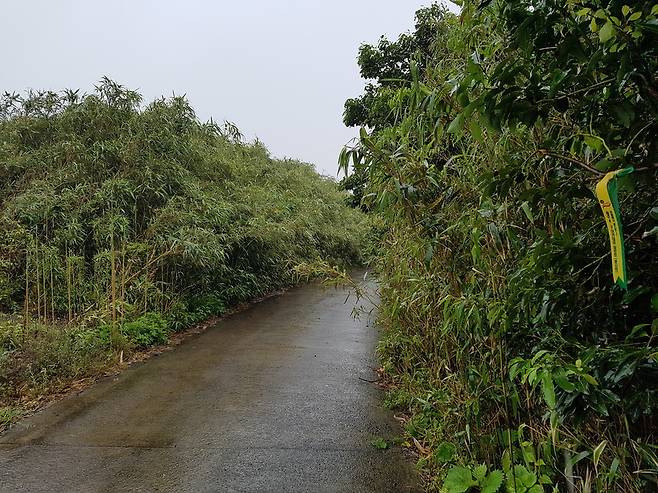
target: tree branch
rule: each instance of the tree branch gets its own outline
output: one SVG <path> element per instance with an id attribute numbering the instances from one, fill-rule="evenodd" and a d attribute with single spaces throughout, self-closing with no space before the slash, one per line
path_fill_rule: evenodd
<path id="1" fill-rule="evenodd" d="M 581 167 L 587 171 L 594 174 L 598 176 L 605 176 L 606 173 L 596 169 L 592 167 L 586 163 L 578 159 L 568 156 L 563 155 L 544 149 L 540 149 L 535 152 L 543 156 L 548 156 L 563 160 L 577 165 Z"/>

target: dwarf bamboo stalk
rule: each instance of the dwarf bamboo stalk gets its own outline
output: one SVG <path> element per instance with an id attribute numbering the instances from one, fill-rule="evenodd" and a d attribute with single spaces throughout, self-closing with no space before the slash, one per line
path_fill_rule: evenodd
<path id="1" fill-rule="evenodd" d="M 145 313 L 147 310 L 148 288 L 149 281 L 150 277 L 150 271 L 147 266 L 146 270 L 145 275 L 143 299 L 143 309 Z M 144 255 L 145 257 L 144 261 L 146 265 L 148 261 L 148 257 L 146 253 Z"/>
<path id="2" fill-rule="evenodd" d="M 122 321 L 124 316 L 124 306 L 126 291 L 126 241 L 125 236 L 122 241 L 121 254 L 121 278 L 120 301 L 120 305 L 122 308 L 121 315 Z"/>
<path id="3" fill-rule="evenodd" d="M 85 295 L 85 286 L 83 277 L 85 268 L 84 259 L 81 257 L 76 259 L 76 265 L 73 266 L 73 271 L 72 275 L 74 279 L 74 313 L 80 313 L 83 302 Z M 82 266 L 80 264 L 82 258 Z"/>
<path id="4" fill-rule="evenodd" d="M 47 322 L 48 316 L 48 292 L 47 285 L 48 277 L 47 273 L 48 259 L 47 243 L 44 243 L 44 246 L 42 258 L 42 278 L 43 286 L 42 284 L 43 296 L 43 306 L 44 322 Z M 48 225 L 47 221 L 44 230 L 44 241 L 47 241 L 48 237 Z"/>
<path id="5" fill-rule="evenodd" d="M 43 319 L 45 323 L 47 321 L 48 311 L 48 295 L 47 286 L 46 263 L 46 252 L 44 247 L 41 259 L 42 264 L 41 267 L 42 292 L 43 312 Z"/>
<path id="6" fill-rule="evenodd" d="M 67 298 L 68 320 L 69 325 L 72 320 L 72 285 L 71 264 L 70 251 L 67 244 L 66 251 L 66 266 L 67 288 Z"/>
<path id="7" fill-rule="evenodd" d="M 40 279 L 39 272 L 40 262 L 39 249 L 38 236 L 35 241 L 35 272 L 36 280 L 35 285 L 36 283 L 37 307 L 37 318 L 40 323 L 41 320 L 41 298 Z"/>
<path id="8" fill-rule="evenodd" d="M 56 316 L 55 313 L 55 303 L 54 284 L 54 280 L 53 263 L 51 258 L 50 267 L 50 277 L 51 299 L 51 310 L 52 320 L 54 321 Z"/>
<path id="9" fill-rule="evenodd" d="M 116 313 L 116 259 L 115 250 L 114 235 L 112 230 L 111 237 L 111 306 L 112 328 L 112 336 L 115 343 L 118 341 L 118 335 Z"/>
<path id="10" fill-rule="evenodd" d="M 26 249 L 25 270 L 25 284 L 24 305 L 23 328 L 24 328 L 23 335 L 25 337 L 27 328 L 29 321 L 29 284 L 30 250 L 29 245 Z"/>

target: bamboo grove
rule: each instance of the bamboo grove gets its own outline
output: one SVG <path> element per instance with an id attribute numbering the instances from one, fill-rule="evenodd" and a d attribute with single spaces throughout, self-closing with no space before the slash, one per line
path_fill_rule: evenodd
<path id="1" fill-rule="evenodd" d="M 369 81 L 362 95 L 345 102 L 345 124 L 362 127 L 359 141 L 343 150 L 339 161 L 347 174 L 342 186 L 353 191 L 353 204 L 376 216 L 380 238 L 377 259 L 382 291 L 381 317 L 387 333 L 378 350 L 393 387 L 387 402 L 407 416 L 406 432 L 417 444 L 428 490 L 449 492 L 646 492 L 658 489 L 657 429 L 658 395 L 658 263 L 656 259 L 658 218 L 658 6 L 649 1 L 464 1 L 457 16 L 436 5 L 417 11 L 415 32 L 361 47 L 358 58 L 362 76 Z M 594 187 L 606 172 L 633 166 L 636 171 L 618 181 L 629 274 L 628 291 L 615 286 L 611 277 L 610 245 Z"/>
<path id="2" fill-rule="evenodd" d="M 311 164 L 271 158 L 261 142 L 247 143 L 233 124 L 200 123 L 184 97 L 163 98 L 143 106 L 139 94 L 104 78 L 92 94 L 82 95 L 75 91 L 5 94 L 0 100 L 0 309 L 0 381 L 0 409 L 60 379 L 81 377 L 93 363 L 111 357 L 112 352 L 164 342 L 169 333 L 223 312 L 230 306 L 294 284 L 293 268 L 297 263 L 321 258 L 336 264 L 358 263 L 364 216 L 344 205 L 345 197 L 332 180 L 317 175 Z"/>

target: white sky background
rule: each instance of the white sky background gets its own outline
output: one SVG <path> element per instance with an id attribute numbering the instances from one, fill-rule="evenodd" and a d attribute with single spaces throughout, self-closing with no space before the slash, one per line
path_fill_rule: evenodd
<path id="1" fill-rule="evenodd" d="M 216 0 L 112 0 L 4 0 L 2 7 L 0 91 L 22 91 L 29 88 L 58 90 L 68 88 L 90 92 L 104 74 L 129 88 L 140 90 L 146 102 L 163 95 L 186 94 L 200 119 L 235 122 L 248 139 L 258 137 L 276 157 L 290 157 L 314 163 L 320 173 L 336 176 L 338 152 L 357 132 L 342 125 L 343 101 L 361 93 L 364 83 L 360 78 L 356 61 L 358 47 L 362 42 L 375 43 L 382 34 L 392 38 L 413 28 L 415 10 L 432 2 L 416 0 Z"/>

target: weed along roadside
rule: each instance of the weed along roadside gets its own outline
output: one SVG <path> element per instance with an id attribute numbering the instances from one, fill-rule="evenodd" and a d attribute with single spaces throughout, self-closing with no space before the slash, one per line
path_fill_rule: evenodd
<path id="1" fill-rule="evenodd" d="M 126 329 L 120 327 L 120 333 L 139 338 L 140 345 L 136 342 L 132 344 L 124 343 L 120 349 L 107 344 L 104 350 L 97 353 L 79 354 L 85 348 L 73 347 L 62 351 L 59 345 L 66 345 L 70 339 L 75 339 L 82 329 L 78 327 L 58 326 L 50 326 L 32 327 L 33 334 L 27 335 L 23 334 L 24 328 L 16 322 L 2 326 L 6 330 L 17 332 L 13 335 L 23 345 L 16 348 L 19 355 L 20 351 L 33 352 L 35 361 L 41 361 L 50 352 L 55 352 L 58 358 L 71 359 L 80 358 L 74 372 L 57 375 L 39 384 L 29 381 L 24 382 L 21 389 L 24 393 L 17 400 L 6 399 L 7 405 L 2 408 L 0 427 L 0 433 L 7 430 L 11 424 L 44 408 L 59 400 L 81 392 L 102 379 L 116 376 L 135 363 L 139 363 L 174 349 L 191 337 L 198 335 L 222 320 L 249 308 L 273 296 L 279 296 L 285 292 L 286 288 L 249 301 L 241 303 L 186 328 L 175 331 L 166 328 L 162 331 L 163 319 L 155 314 L 148 314 L 135 321 Z M 45 339 L 42 346 L 38 345 L 41 338 Z M 21 367 L 13 370 L 18 373 Z M 153 337 L 154 332 L 160 336 Z"/>
<path id="2" fill-rule="evenodd" d="M 296 161 L 272 159 L 262 143 L 247 143 L 233 124 L 200 123 L 185 98 L 160 99 L 142 106 L 141 95 L 105 78 L 92 94 L 81 96 L 76 92 L 7 94 L 0 100 L 0 181 L 5 184 L 0 191 L 0 308 L 5 314 L 0 321 L 0 419 L 4 427 L 49 395 L 115 368 L 118 362 L 168 342 L 172 336 L 243 303 L 292 286 L 298 281 L 290 266 L 322 257 L 340 266 L 361 263 L 360 250 L 367 223 L 365 216 L 345 206 L 344 192 L 339 192 L 334 182 L 317 174 L 310 165 Z"/>

